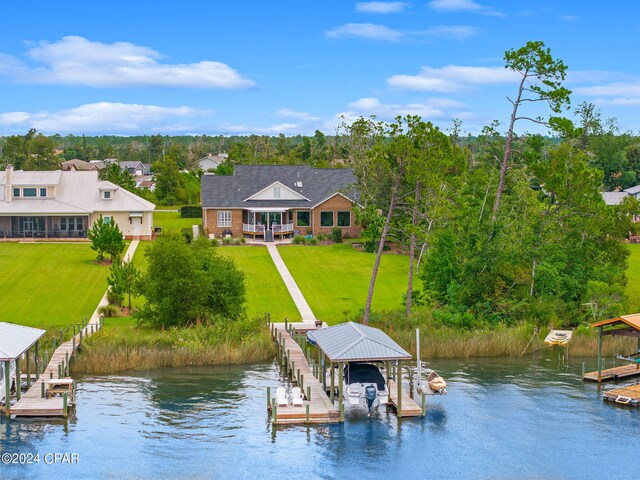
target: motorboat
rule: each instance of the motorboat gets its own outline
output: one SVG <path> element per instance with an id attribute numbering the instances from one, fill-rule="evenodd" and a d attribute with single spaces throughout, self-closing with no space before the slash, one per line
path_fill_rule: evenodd
<path id="1" fill-rule="evenodd" d="M 377 366 L 369 363 L 348 363 L 344 371 L 343 385 L 344 396 L 347 403 L 351 405 L 361 405 L 367 407 L 370 412 L 379 405 L 385 405 L 388 403 L 389 395 L 385 379 L 381 372 Z"/>
<path id="2" fill-rule="evenodd" d="M 5 400 L 6 383 L 5 378 L 5 369 L 3 365 L 0 365 L 0 402 L 4 402 Z M 10 379 L 9 381 L 10 389 L 13 385 L 16 373 L 16 368 L 15 361 L 10 361 Z"/>

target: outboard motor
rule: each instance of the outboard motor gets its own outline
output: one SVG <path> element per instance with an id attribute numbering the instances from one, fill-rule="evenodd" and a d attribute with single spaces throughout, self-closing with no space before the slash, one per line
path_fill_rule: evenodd
<path id="1" fill-rule="evenodd" d="M 377 390 L 375 386 L 371 385 L 370 385 L 365 388 L 365 397 L 366 401 L 369 411 L 369 413 L 371 413 L 373 406 L 373 404 L 377 396 Z"/>

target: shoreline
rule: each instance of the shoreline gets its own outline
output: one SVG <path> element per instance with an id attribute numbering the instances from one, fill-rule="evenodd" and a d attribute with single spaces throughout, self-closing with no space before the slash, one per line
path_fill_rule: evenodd
<path id="1" fill-rule="evenodd" d="M 121 372 L 192 366 L 214 366 L 248 364 L 273 360 L 275 353 L 275 348 L 267 328 L 236 338 L 211 332 L 212 327 L 195 327 L 191 329 L 155 333 L 151 336 L 145 331 L 135 331 L 116 334 L 112 331 L 100 332 L 86 342 L 71 367 L 72 374 L 113 374 Z M 548 347 L 543 344 L 545 336 L 542 332 L 532 339 L 533 327 L 524 325 L 492 331 L 461 332 L 448 329 L 423 330 L 421 337 L 421 358 L 429 361 L 452 358 L 511 357 L 524 357 Z M 597 334 L 586 329 L 577 329 L 569 346 L 569 355 L 579 357 L 595 357 L 597 353 Z M 633 339 L 619 337 L 604 340 L 603 353 L 607 358 L 635 347 Z M 399 344 L 415 357 L 415 330 L 384 329 Z"/>

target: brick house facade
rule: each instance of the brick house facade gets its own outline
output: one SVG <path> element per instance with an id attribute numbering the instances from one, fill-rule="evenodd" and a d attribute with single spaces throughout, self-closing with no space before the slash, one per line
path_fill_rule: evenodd
<path id="1" fill-rule="evenodd" d="M 247 236 L 255 238 L 281 238 L 302 235 L 330 234 L 335 226 L 343 231 L 343 237 L 359 237 L 362 228 L 356 224 L 354 211 L 358 198 L 357 192 L 352 189 L 356 179 L 350 169 L 316 169 L 306 166 L 256 165 L 237 165 L 233 176 L 217 176 L 209 173 L 202 176 L 203 228 L 207 234 L 219 237 L 229 234 L 234 237 Z"/>

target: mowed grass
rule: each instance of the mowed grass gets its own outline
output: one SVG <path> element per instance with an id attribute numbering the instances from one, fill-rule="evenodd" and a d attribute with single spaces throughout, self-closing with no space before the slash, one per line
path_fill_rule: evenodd
<path id="1" fill-rule="evenodd" d="M 245 274 L 247 314 L 251 317 L 270 313 L 273 321 L 282 321 L 285 317 L 296 321 L 300 319 L 299 313 L 271 259 L 266 248 L 254 246 L 221 246 L 216 248 L 216 252 L 233 260 L 238 268 Z M 146 271 L 147 265 L 147 260 L 144 254 L 151 242 L 140 242 L 133 259 L 134 264 L 140 271 Z M 131 302 L 139 308 L 144 302 L 144 297 L 136 297 Z"/>
<path id="2" fill-rule="evenodd" d="M 630 254 L 628 261 L 627 278 L 627 286 L 626 291 L 629 303 L 629 313 L 633 313 L 640 312 L 640 244 L 629 244 L 628 246 Z"/>
<path id="3" fill-rule="evenodd" d="M 272 321 L 281 321 L 285 318 L 295 321 L 300 321 L 300 315 L 293 301 L 266 248 L 259 246 L 224 246 L 216 248 L 220 254 L 233 259 L 240 270 L 245 273 L 247 312 L 250 317 L 270 313 Z"/>
<path id="4" fill-rule="evenodd" d="M 93 313 L 106 289 L 109 266 L 95 264 L 96 254 L 87 243 L 62 244 L 42 243 L 25 244 L 17 243 L 2 243 L 0 249 L 0 321 L 8 322 L 45 329 L 79 323 L 84 316 L 88 317 Z"/>
<path id="5" fill-rule="evenodd" d="M 333 324 L 352 319 L 364 308 L 366 300 L 375 254 L 357 251 L 350 244 L 335 244 L 335 245 L 315 247 L 305 246 L 285 246 L 279 248 L 279 252 L 317 318 Z M 403 295 L 406 291 L 407 283 L 408 257 L 404 255 L 385 254 L 382 258 L 374 292 L 372 309 L 377 310 L 390 309 L 397 310 L 403 308 Z M 415 290 L 421 287 L 417 278 L 414 282 Z"/>
<path id="6" fill-rule="evenodd" d="M 190 228 L 194 225 L 201 225 L 203 219 L 199 218 L 181 218 L 179 212 L 159 212 L 155 211 L 153 216 L 154 220 L 154 227 L 162 227 L 163 232 L 170 232 L 179 233 L 184 228 Z"/>

